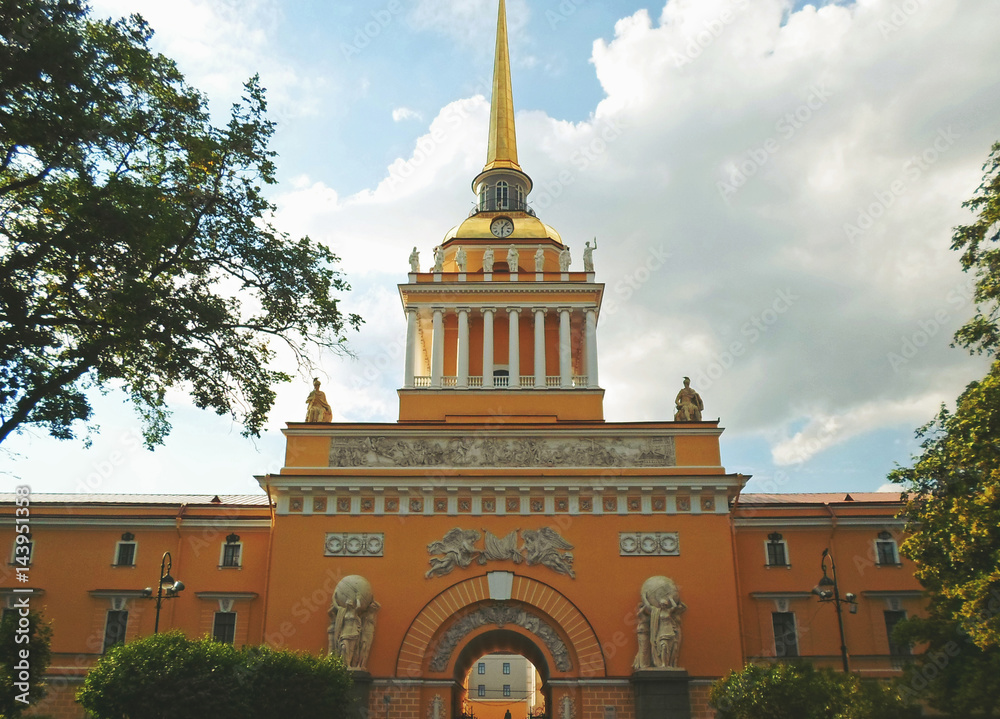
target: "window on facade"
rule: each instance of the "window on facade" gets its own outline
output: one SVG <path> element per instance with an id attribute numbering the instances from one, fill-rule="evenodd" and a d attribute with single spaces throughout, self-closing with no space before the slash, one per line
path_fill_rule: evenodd
<path id="1" fill-rule="evenodd" d="M 524 210 L 524 195 L 523 191 L 521 187 L 515 184 L 514 192 L 515 200 L 515 204 L 514 209 L 519 210 Z"/>
<path id="2" fill-rule="evenodd" d="M 479 193 L 479 209 L 483 211 L 487 210 L 487 186 L 485 183 L 480 186 Z"/>
<path id="3" fill-rule="evenodd" d="M 798 657 L 797 637 L 795 625 L 794 612 L 773 612 L 772 617 L 775 645 L 775 656 L 780 657 Z"/>
<path id="4" fill-rule="evenodd" d="M 237 616 L 235 612 L 220 612 L 215 612 L 213 627 L 213 636 L 214 640 L 230 644 L 234 644 L 235 636 L 236 618 Z"/>
<path id="5" fill-rule="evenodd" d="M 503 665 L 503 674 L 506 675 L 510 675 L 511 671 L 511 666 L 509 662 L 504 662 Z"/>
<path id="6" fill-rule="evenodd" d="M 33 556 L 33 550 L 34 544 L 30 534 L 18 534 L 17 538 L 24 537 L 23 542 L 16 539 L 12 549 L 11 560 L 11 564 L 19 566 L 27 566 L 31 564 Z"/>
<path id="7" fill-rule="evenodd" d="M 881 566 L 895 566 L 900 565 L 896 543 L 889 532 L 880 532 L 876 541 L 876 548 L 877 564 Z"/>
<path id="8" fill-rule="evenodd" d="M 478 674 L 482 675 L 486 673 L 486 664 L 482 662 L 480 662 L 479 664 L 478 662 L 477 670 Z"/>
<path id="9" fill-rule="evenodd" d="M 241 550 L 242 546 L 239 544 L 225 544 L 223 550 L 222 567 L 237 567 L 241 566 Z"/>
<path id="10" fill-rule="evenodd" d="M 511 685 L 507 684 L 503 685 L 503 696 L 506 697 L 510 697 L 511 695 Z"/>
<path id="11" fill-rule="evenodd" d="M 128 610 L 109 610 L 107 615 L 103 647 L 102 653 L 106 652 L 111 647 L 125 642 L 128 619 Z"/>
<path id="12" fill-rule="evenodd" d="M 485 697 L 486 693 L 486 689 L 485 685 L 481 684 L 479 686 L 478 684 L 478 689 L 477 693 L 479 697 Z"/>
<path id="13" fill-rule="evenodd" d="M 773 533 L 768 536 L 768 540 L 766 544 L 766 549 L 767 565 L 783 567 L 788 566 L 787 549 L 785 541 L 780 533 Z"/>
<path id="14" fill-rule="evenodd" d="M 505 210 L 509 208 L 509 185 L 504 181 L 499 181 L 496 186 L 496 196 L 497 210 Z"/>
<path id="15" fill-rule="evenodd" d="M 509 386 L 509 370 L 503 369 L 495 369 L 493 373 L 494 379 L 494 387 L 505 387 Z"/>
<path id="16" fill-rule="evenodd" d="M 118 566 L 134 566 L 136 549 L 136 542 L 118 542 L 115 565 Z"/>
<path id="17" fill-rule="evenodd" d="M 898 644 L 893 641 L 893 631 L 898 623 L 906 618 L 906 612 L 898 610 L 885 610 L 884 615 L 890 655 L 897 657 L 910 655 L 910 646 L 903 644 Z"/>

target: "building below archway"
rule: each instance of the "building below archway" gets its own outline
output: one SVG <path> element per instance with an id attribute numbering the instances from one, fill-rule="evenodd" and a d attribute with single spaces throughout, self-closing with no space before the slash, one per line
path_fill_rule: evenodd
<path id="1" fill-rule="evenodd" d="M 13 565 L 0 572 L 0 592 L 10 612 L 25 600 L 54 621 L 51 698 L 36 710 L 61 718 L 82 716 L 71 698 L 87 669 L 111 644 L 151 633 L 156 619 L 141 590 L 152 582 L 165 550 L 188 590 L 165 605 L 159 626 L 229 641 L 345 655 L 372 718 L 448 719 L 466 714 L 472 705 L 470 671 L 497 652 L 521 656 L 537 670 L 543 716 L 561 719 L 702 719 L 712 715 L 707 700 L 710 683 L 748 661 L 769 662 L 801 657 L 822 665 L 841 666 L 836 614 L 812 595 L 825 549 L 839 562 L 840 587 L 857 595 L 857 612 L 844 620 L 853 669 L 873 678 L 895 675 L 903 649 L 888 640 L 893 623 L 923 606 L 911 564 L 899 558 L 898 494 L 743 495 L 746 477 L 721 466 L 719 420 L 702 419 L 703 402 L 687 385 L 663 422 L 605 422 L 596 337 L 604 287 L 596 278 L 592 247 L 584 252 L 583 271 L 571 271 L 567 245 L 526 203 L 532 184 L 517 157 L 504 6 L 501 0 L 487 163 L 472 183 L 478 205 L 435 249 L 433 266 L 422 272 L 416 255 L 399 291 L 408 325 L 398 423 L 288 423 L 284 467 L 258 479 L 265 494 L 251 497 L 169 496 L 35 496 L 32 501 L 30 585 L 18 586 Z M 14 546 L 14 497 L 8 494 L 0 507 L 0 541 Z"/>

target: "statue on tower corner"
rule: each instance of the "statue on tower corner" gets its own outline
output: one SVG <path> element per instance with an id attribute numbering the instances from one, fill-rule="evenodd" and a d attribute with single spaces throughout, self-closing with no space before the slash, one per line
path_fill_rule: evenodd
<path id="1" fill-rule="evenodd" d="M 320 390 L 320 382 L 318 378 L 314 378 L 313 383 L 314 389 L 309 394 L 306 401 L 307 407 L 306 417 L 305 421 L 309 423 L 328 423 L 332 422 L 332 409 L 328 403 L 324 392 Z"/>
<path id="2" fill-rule="evenodd" d="M 535 269 L 536 273 L 542 273 L 544 270 L 544 263 L 545 259 L 544 254 L 544 250 L 540 247 L 536 250 L 535 257 Z"/>
<path id="3" fill-rule="evenodd" d="M 568 272 L 571 264 L 571 252 L 567 244 L 559 253 L 560 272 L 564 273 Z"/>
<path id="4" fill-rule="evenodd" d="M 443 272 L 444 254 L 444 249 L 440 246 L 436 246 L 433 251 L 434 255 L 434 265 L 433 272 L 438 273 Z"/>
<path id="5" fill-rule="evenodd" d="M 594 273 L 593 251 L 597 249 L 597 241 L 595 236 L 593 247 L 588 241 L 585 245 L 585 248 L 583 252 L 583 257 L 584 271 L 588 273 Z"/>
<path id="6" fill-rule="evenodd" d="M 514 273 L 518 273 L 519 269 L 519 253 L 516 247 L 512 245 L 509 249 L 507 255 L 507 261 L 509 268 L 509 272 Z"/>
<path id="7" fill-rule="evenodd" d="M 484 251 L 483 260 L 483 273 L 492 273 L 494 266 L 494 249 L 490 246 Z"/>
<path id="8" fill-rule="evenodd" d="M 420 273 L 419 258 L 419 252 L 415 246 L 409 256 L 410 272 L 413 273 Z"/>
<path id="9" fill-rule="evenodd" d="M 683 381 L 684 387 L 678 393 L 675 399 L 675 404 L 677 408 L 674 418 L 675 421 L 684 421 L 688 422 L 697 421 L 702 421 L 702 412 L 704 408 L 703 402 L 699 394 L 694 390 L 690 388 L 690 377 L 684 377 Z"/>
<path id="10" fill-rule="evenodd" d="M 458 269 L 458 271 L 464 273 L 467 269 L 467 254 L 463 247 L 459 246 L 456 253 L 456 262 Z"/>

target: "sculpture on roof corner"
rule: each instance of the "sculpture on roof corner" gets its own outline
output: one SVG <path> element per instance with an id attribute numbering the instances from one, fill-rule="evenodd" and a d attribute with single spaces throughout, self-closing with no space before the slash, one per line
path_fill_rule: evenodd
<path id="1" fill-rule="evenodd" d="M 677 669 L 682 636 L 680 616 L 688 609 L 680 600 L 678 588 L 673 580 L 664 576 L 652 576 L 644 582 L 640 591 L 640 600 L 637 611 L 637 623 L 636 627 L 638 648 L 633 664 L 633 670 L 662 669 Z"/>
<path id="2" fill-rule="evenodd" d="M 583 257 L 584 271 L 588 273 L 594 273 L 593 251 L 597 249 L 597 241 L 595 236 L 593 246 L 588 242 L 585 244 L 585 248 L 583 252 Z"/>
<path id="3" fill-rule="evenodd" d="M 434 262 L 433 273 L 439 273 L 443 272 L 444 257 L 445 253 L 443 247 L 437 246 L 433 249 Z"/>
<path id="4" fill-rule="evenodd" d="M 419 257 L 419 253 L 416 246 L 415 246 L 409 256 L 410 272 L 413 273 L 420 273 Z"/>
<path id="5" fill-rule="evenodd" d="M 314 388 L 309 394 L 306 401 L 307 409 L 305 422 L 310 423 L 328 423 L 332 422 L 333 417 L 331 408 L 327 401 L 325 393 L 319 389 L 321 384 L 318 378 L 314 378 L 313 383 Z"/>
<path id="6" fill-rule="evenodd" d="M 690 377 L 684 377 L 684 386 L 678 393 L 675 399 L 675 404 L 677 408 L 674 418 L 675 421 L 691 422 L 696 421 L 702 421 L 702 412 L 704 408 L 703 402 L 699 394 L 690 387 Z"/>
<path id="7" fill-rule="evenodd" d="M 329 637 L 328 652 L 340 655 L 349 670 L 365 671 L 374 636 L 377 613 L 381 607 L 374 599 L 371 586 L 365 578 L 359 575 L 350 575 L 343 578 L 336 586 L 329 612 L 331 623 L 328 631 Z"/>

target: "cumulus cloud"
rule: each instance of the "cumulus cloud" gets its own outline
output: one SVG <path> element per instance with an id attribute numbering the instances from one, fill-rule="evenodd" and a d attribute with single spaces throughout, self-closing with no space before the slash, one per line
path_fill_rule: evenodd
<path id="1" fill-rule="evenodd" d="M 393 108 L 392 115 L 393 121 L 398 123 L 406 120 L 417 119 L 422 119 L 421 114 L 413 109 L 406 107 Z"/>

